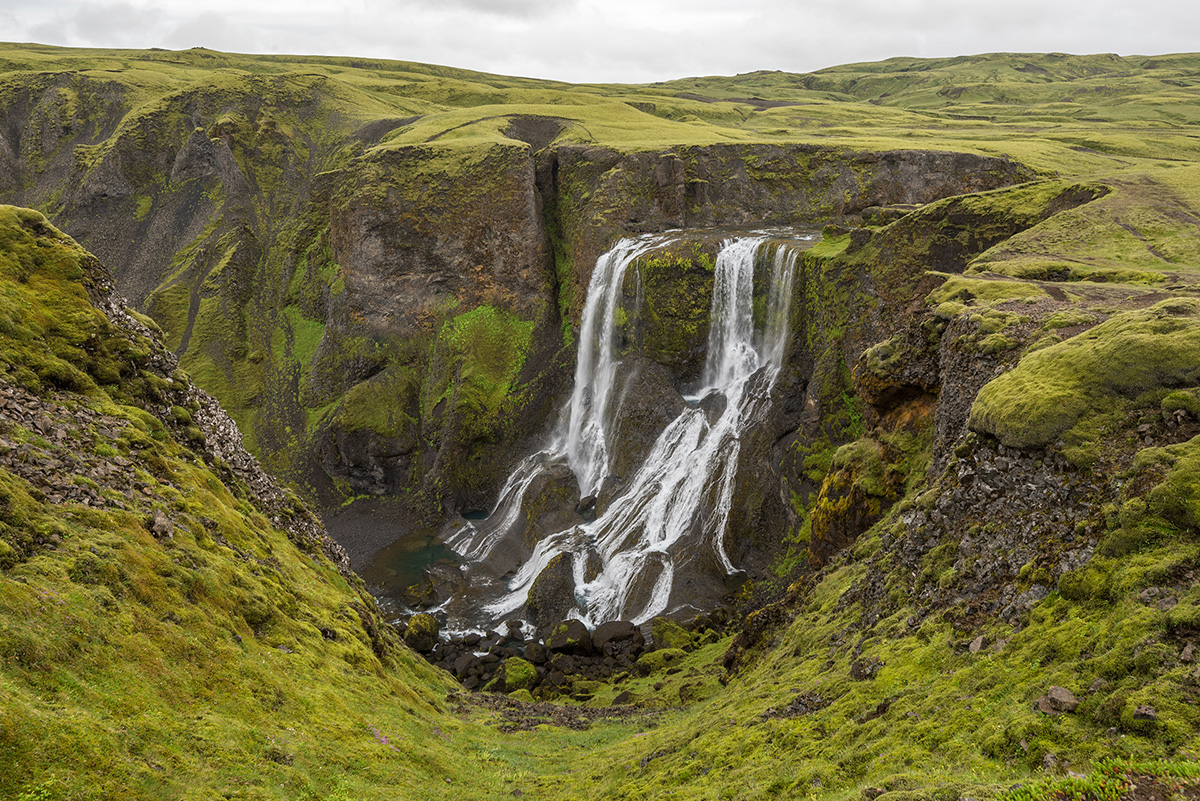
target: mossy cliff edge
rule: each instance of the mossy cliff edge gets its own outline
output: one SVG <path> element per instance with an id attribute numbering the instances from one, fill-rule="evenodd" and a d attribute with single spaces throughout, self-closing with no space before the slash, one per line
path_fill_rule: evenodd
<path id="1" fill-rule="evenodd" d="M 428 732 L 441 716 L 447 683 L 405 648 L 310 509 L 268 477 L 242 447 L 237 430 L 215 401 L 180 372 L 153 324 L 114 297 L 108 270 L 37 212 L 0 205 L 0 685 L 0 794 L 7 798 L 136 798 L 236 796 L 325 796 L 348 784 L 341 768 L 387 749 L 397 764 L 370 770 L 371 782 L 392 782 L 414 770 L 440 783 L 451 752 Z M 391 737 L 406 744 L 403 753 L 387 747 Z"/>

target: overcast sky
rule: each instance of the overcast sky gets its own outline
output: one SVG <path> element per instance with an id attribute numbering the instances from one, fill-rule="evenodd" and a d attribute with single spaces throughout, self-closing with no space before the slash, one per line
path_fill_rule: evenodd
<path id="1" fill-rule="evenodd" d="M 426 62 L 499 73 L 573 81 L 647 82 L 699 75 L 731 74 L 766 69 L 802 72 L 840 64 L 899 56 L 947 56 L 1000 51 L 1151 54 L 1200 51 L 1200 4 L 1193 0 L 831 0 L 822 2 L 775 0 L 443 0 L 122 0 L 0 0 L 0 40 L 91 47 L 204 47 L 232 52 L 349 55 Z"/>

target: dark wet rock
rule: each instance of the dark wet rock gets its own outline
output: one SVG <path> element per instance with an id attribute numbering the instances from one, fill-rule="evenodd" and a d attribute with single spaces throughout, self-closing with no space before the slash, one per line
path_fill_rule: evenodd
<path id="1" fill-rule="evenodd" d="M 540 628 L 545 628 L 555 621 L 563 620 L 566 614 L 575 608 L 574 592 L 575 586 L 571 554 L 561 553 L 552 558 L 534 580 L 527 594 L 526 607 L 534 624 Z"/>
<path id="2" fill-rule="evenodd" d="M 590 633 L 587 628 L 581 621 L 573 619 L 560 622 L 552 628 L 546 640 L 546 645 L 549 650 L 561 653 L 579 655 L 589 655 L 592 650 L 592 643 Z"/>
<path id="3" fill-rule="evenodd" d="M 550 657 L 550 651 L 540 642 L 531 642 L 526 645 L 524 655 L 527 660 L 539 665 L 547 662 Z"/>
<path id="4" fill-rule="evenodd" d="M 602 650 L 610 643 L 632 642 L 636 639 L 640 641 L 642 637 L 640 629 L 632 623 L 627 621 L 610 621 L 599 625 L 592 632 L 592 642 L 595 649 Z"/>
<path id="5" fill-rule="evenodd" d="M 414 608 L 426 608 L 436 606 L 453 596 L 462 592 L 466 587 L 466 580 L 459 565 L 451 560 L 440 560 L 429 567 L 423 579 L 419 583 L 406 588 L 404 595 L 404 599 L 408 605 Z"/>
<path id="6" fill-rule="evenodd" d="M 617 416 L 610 444 L 612 456 L 613 473 L 627 480 L 644 461 L 663 429 L 687 409 L 687 405 L 675 387 L 674 378 L 665 367 L 643 356 L 633 356 L 623 360 L 616 390 Z M 606 507 L 598 505 L 595 510 L 601 515 Z"/>
<path id="7" fill-rule="evenodd" d="M 458 657 L 454 662 L 452 666 L 452 672 L 461 680 L 465 679 L 474 670 L 477 676 L 481 665 L 480 659 L 472 653 L 467 653 Z"/>
<path id="8" fill-rule="evenodd" d="M 567 529 L 584 521 L 576 510 L 580 504 L 580 492 L 575 474 L 564 461 L 547 466 L 533 478 L 525 494 L 521 512 L 524 545 L 531 550 L 539 542 L 550 534 Z"/>
<path id="9" fill-rule="evenodd" d="M 550 659 L 549 664 L 551 670 L 569 674 L 573 672 L 577 666 L 574 658 L 568 654 L 562 653 L 553 653 Z"/>

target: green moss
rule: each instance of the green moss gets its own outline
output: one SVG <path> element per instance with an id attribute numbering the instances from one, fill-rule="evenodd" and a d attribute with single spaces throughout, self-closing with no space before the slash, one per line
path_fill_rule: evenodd
<path id="1" fill-rule="evenodd" d="M 531 663 L 519 657 L 510 657 L 504 661 L 502 669 L 484 689 L 490 691 L 512 694 L 522 692 L 528 695 L 537 679 L 537 671 Z"/>
<path id="2" fill-rule="evenodd" d="M 1149 309 L 1122 313 L 1076 337 L 1027 355 L 1014 369 L 983 387 L 972 408 L 969 423 L 972 429 L 994 435 L 1007 445 L 1022 448 L 1042 448 L 1075 430 L 1084 444 L 1093 441 L 1099 430 L 1080 428 L 1096 421 L 1094 416 L 1115 410 L 1127 400 L 1149 388 L 1197 384 L 1200 373 L 1200 304 L 1191 299 L 1162 301 Z"/>
<path id="3" fill-rule="evenodd" d="M 422 405 L 425 416 L 431 417 L 442 403 L 446 403 L 462 423 L 460 433 L 465 442 L 489 436 L 504 424 L 517 405 L 517 381 L 527 357 L 535 324 L 493 306 L 482 306 L 446 321 L 437 339 L 433 380 L 422 389 Z"/>
<path id="4" fill-rule="evenodd" d="M 1033 284 L 1016 281 L 1000 281 L 960 276 L 950 276 L 940 287 L 930 293 L 928 299 L 930 303 L 938 304 L 940 314 L 942 304 L 955 302 L 974 301 L 987 305 L 995 304 L 1008 300 L 1029 300 L 1047 296 L 1045 290 Z M 955 307 L 946 307 L 947 314 Z"/>
<path id="5" fill-rule="evenodd" d="M 639 656 L 637 663 L 637 670 L 644 675 L 658 673 L 683 660 L 687 654 L 682 648 L 661 648 Z"/>
<path id="6" fill-rule="evenodd" d="M 394 438 L 415 438 L 418 421 L 411 413 L 414 408 L 419 388 L 419 377 L 413 369 L 392 365 L 381 373 L 355 385 L 345 395 L 333 418 L 339 428 L 346 431 L 369 431 L 383 437 Z"/>
<path id="7" fill-rule="evenodd" d="M 670 649 L 691 650 L 696 646 L 692 635 L 674 621 L 668 618 L 659 617 L 653 619 L 651 629 L 652 638 L 657 648 L 662 649 Z"/>

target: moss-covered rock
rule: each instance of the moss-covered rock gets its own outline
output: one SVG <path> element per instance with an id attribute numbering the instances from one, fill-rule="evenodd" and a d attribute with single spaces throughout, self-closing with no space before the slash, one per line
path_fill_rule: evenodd
<path id="1" fill-rule="evenodd" d="M 682 661 L 686 656 L 686 651 L 681 648 L 660 648 L 642 655 L 637 659 L 636 668 L 640 675 L 651 675 L 662 671 Z"/>
<path id="2" fill-rule="evenodd" d="M 438 640 L 439 628 L 437 621 L 432 615 L 424 613 L 418 613 L 409 618 L 404 634 L 404 642 L 411 648 L 420 653 L 431 651 Z"/>
<path id="3" fill-rule="evenodd" d="M 528 695 L 538 680 L 537 671 L 531 663 L 519 657 L 509 657 L 502 664 L 490 682 L 484 687 L 484 691 L 508 694 L 523 692 Z"/>
<path id="4" fill-rule="evenodd" d="M 694 636 L 672 619 L 664 617 L 656 617 L 651 622 L 651 633 L 656 649 L 675 649 L 690 651 L 696 646 Z"/>
<path id="5" fill-rule="evenodd" d="M 1200 383 L 1200 302 L 1188 297 L 1162 301 L 1147 309 L 1123 312 L 1071 339 L 1029 354 L 1012 370 L 983 387 L 971 410 L 969 424 L 974 430 L 991 434 L 1008 446 L 1026 449 L 1045 448 L 1061 440 L 1076 461 L 1087 462 L 1089 449 L 1101 434 L 1092 424 L 1101 416 L 1114 413 L 1143 393 L 1159 388 L 1191 387 Z"/>

